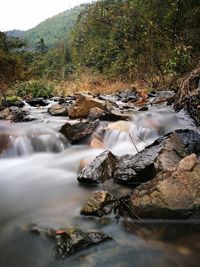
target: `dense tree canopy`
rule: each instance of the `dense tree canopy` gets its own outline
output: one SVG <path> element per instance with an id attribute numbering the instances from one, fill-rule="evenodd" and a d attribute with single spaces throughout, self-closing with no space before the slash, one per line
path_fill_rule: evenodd
<path id="1" fill-rule="evenodd" d="M 139 77 L 158 75 L 163 79 L 168 74 L 178 74 L 183 73 L 194 66 L 199 59 L 200 13 L 200 0 L 150 0 L 125 0 L 104 0 L 93 4 L 83 11 L 79 17 L 74 33 L 73 50 L 74 60 L 77 66 L 86 66 L 111 75 L 120 75 L 127 78 L 133 79 L 136 75 Z"/>

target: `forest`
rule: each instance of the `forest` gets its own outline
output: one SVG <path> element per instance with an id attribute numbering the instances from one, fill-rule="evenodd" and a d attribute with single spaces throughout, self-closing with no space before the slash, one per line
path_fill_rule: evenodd
<path id="1" fill-rule="evenodd" d="M 16 82 L 26 82 L 30 80 L 39 80 L 43 79 L 57 84 L 62 81 L 77 81 L 77 74 L 90 82 L 96 77 L 94 84 L 99 78 L 99 84 L 101 81 L 124 82 L 129 84 L 144 80 L 149 88 L 168 87 L 176 87 L 180 77 L 194 69 L 199 64 L 200 20 L 200 0 L 167 0 L 160 2 L 159 0 L 145 1 L 130 0 L 122 1 L 105 0 L 81 6 L 60 14 L 42 23 L 35 28 L 21 34 L 21 38 L 13 37 L 12 34 L 1 33 L 0 48 L 0 61 L 1 95 Z"/>

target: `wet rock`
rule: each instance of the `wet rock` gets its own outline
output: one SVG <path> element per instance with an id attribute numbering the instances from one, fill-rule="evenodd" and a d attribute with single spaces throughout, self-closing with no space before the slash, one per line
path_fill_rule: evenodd
<path id="1" fill-rule="evenodd" d="M 52 105 L 48 110 L 49 113 L 53 116 L 68 116 L 68 112 L 67 108 L 62 105 L 58 104 L 54 104 L 56 105 Z"/>
<path id="2" fill-rule="evenodd" d="M 122 132 L 129 132 L 130 128 L 130 122 L 124 121 L 116 121 L 118 122 L 110 123 L 105 127 L 104 126 L 104 131 L 112 131 L 116 130 Z"/>
<path id="3" fill-rule="evenodd" d="M 105 114 L 105 111 L 100 108 L 96 107 L 92 108 L 91 108 L 89 112 L 88 118 L 91 119 L 99 119 L 104 118 Z"/>
<path id="4" fill-rule="evenodd" d="M 94 134 L 90 143 L 90 147 L 96 148 L 99 149 L 97 148 L 101 149 L 105 149 L 105 144 L 104 146 L 103 139 L 101 138 L 102 137 L 96 134 Z"/>
<path id="5" fill-rule="evenodd" d="M 112 239 L 111 237 L 103 233 L 99 232 L 89 232 L 87 233 L 82 231 L 78 229 L 66 229 L 56 230 L 45 228 L 40 227 L 36 225 L 28 226 L 28 230 L 33 233 L 48 237 L 46 238 L 49 238 L 55 242 L 55 255 L 57 259 L 63 259 L 79 251 L 87 248 L 93 246 L 100 244 L 102 242 L 107 241 Z"/>
<path id="6" fill-rule="evenodd" d="M 7 108 L 0 111 L 0 119 L 3 120 L 11 120 L 12 116 L 12 114 L 9 109 L 10 108 Z"/>
<path id="7" fill-rule="evenodd" d="M 118 162 L 117 159 L 110 151 L 106 150 L 94 159 L 89 165 L 84 168 L 78 176 L 78 178 L 77 178 L 80 183 L 97 184 L 103 183 L 108 180 L 112 178 Z"/>
<path id="8" fill-rule="evenodd" d="M 84 121 L 68 122 L 61 127 L 60 132 L 66 137 L 68 141 L 74 143 L 78 142 L 87 137 L 91 135 L 96 128 L 98 126 L 99 122 L 98 120 L 94 121 L 89 121 L 88 120 Z"/>
<path id="9" fill-rule="evenodd" d="M 152 104 L 159 104 L 165 102 L 166 102 L 172 98 L 175 94 L 173 91 L 162 91 L 161 93 L 160 91 L 152 102 Z"/>
<path id="10" fill-rule="evenodd" d="M 104 120 L 111 121 L 115 121 L 113 122 L 120 120 L 129 120 L 131 117 L 131 115 L 126 113 L 123 113 L 117 110 L 112 110 L 110 111 L 105 113 L 104 117 L 103 118 Z"/>
<path id="11" fill-rule="evenodd" d="M 10 120 L 14 122 L 21 122 L 28 121 L 30 120 L 28 116 L 30 114 L 27 111 L 17 107 L 9 107 L 11 108 L 7 108 L 1 111 L 0 112 L 0 119 L 5 120 Z"/>
<path id="12" fill-rule="evenodd" d="M 130 89 L 125 89 L 125 90 L 121 92 L 118 94 L 117 95 L 120 99 L 121 101 L 126 103 L 127 102 L 133 100 L 135 100 L 137 95 L 138 94 L 134 91 L 136 90 Z"/>
<path id="13" fill-rule="evenodd" d="M 138 110 L 139 111 L 148 111 L 148 107 L 146 106 L 143 107 Z"/>
<path id="14" fill-rule="evenodd" d="M 65 258 L 70 255 L 76 253 L 76 252 L 89 247 L 100 244 L 101 243 L 112 239 L 111 237 L 103 233 L 99 232 L 91 232 L 87 233 L 83 232 L 80 230 L 65 230 L 62 232 L 61 230 L 60 232 L 56 234 L 56 256 L 59 258 Z"/>
<path id="15" fill-rule="evenodd" d="M 89 197 L 84 205 L 81 210 L 81 213 L 82 215 L 91 216 L 89 215 L 93 216 L 102 217 L 102 216 L 110 214 L 112 210 L 113 206 L 113 201 L 116 199 L 107 191 L 96 191 L 92 193 L 91 193 Z"/>
<path id="16" fill-rule="evenodd" d="M 143 218 L 174 218 L 172 219 L 187 218 L 193 216 L 199 216 L 200 208 L 200 163 L 195 154 L 193 154 L 181 160 L 174 171 L 164 171 L 158 174 L 153 180 L 141 185 L 134 190 L 130 199 L 132 208 L 137 215 Z"/>
<path id="17" fill-rule="evenodd" d="M 150 180 L 158 173 L 165 170 L 173 171 L 178 162 L 187 155 L 192 153 L 196 153 L 200 156 L 200 134 L 192 130 L 179 130 L 171 133 L 164 137 L 159 139 L 139 153 L 133 156 L 126 156 L 122 157 L 119 161 L 119 165 L 117 169 L 114 174 L 114 179 L 116 182 L 128 184 L 139 184 Z"/>
<path id="18" fill-rule="evenodd" d="M 91 108 L 95 108 L 96 107 L 101 109 L 104 110 L 106 109 L 105 101 L 95 99 L 90 95 L 85 95 L 81 94 L 83 95 L 78 95 L 75 103 L 68 108 L 69 117 L 74 118 L 79 118 L 86 117 L 89 115 L 90 111 Z"/>
<path id="19" fill-rule="evenodd" d="M 34 98 L 32 99 L 27 99 L 26 102 L 31 106 L 37 107 L 38 106 L 47 106 L 49 104 L 48 100 L 47 100 L 43 98 Z"/>
<path id="20" fill-rule="evenodd" d="M 11 140 L 10 140 L 9 136 L 5 134 L 0 132 L 0 154 L 7 150 L 8 148 L 12 146 Z"/>
<path id="21" fill-rule="evenodd" d="M 25 103 L 21 100 L 15 100 L 15 101 L 7 99 L 4 99 L 2 102 L 2 107 L 4 108 L 8 108 L 12 106 L 14 106 L 20 108 L 24 107 Z"/>

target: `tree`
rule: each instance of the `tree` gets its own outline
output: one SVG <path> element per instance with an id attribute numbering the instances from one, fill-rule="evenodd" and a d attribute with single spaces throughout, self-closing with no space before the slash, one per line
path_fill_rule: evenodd
<path id="1" fill-rule="evenodd" d="M 46 46 L 43 38 L 41 38 L 39 42 L 36 43 L 36 51 L 43 54 L 47 52 L 48 49 L 47 46 Z"/>

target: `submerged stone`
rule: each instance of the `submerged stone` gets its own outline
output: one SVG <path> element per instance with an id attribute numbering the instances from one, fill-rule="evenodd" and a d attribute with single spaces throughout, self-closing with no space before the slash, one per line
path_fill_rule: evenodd
<path id="1" fill-rule="evenodd" d="M 80 250 L 93 246 L 97 245 L 105 241 L 113 239 L 111 237 L 103 233 L 99 232 L 91 232 L 87 233 L 83 232 L 80 230 L 72 230 L 69 229 L 61 231 L 63 230 L 57 232 L 55 236 L 56 242 L 56 257 L 65 259 L 66 257 L 79 251 Z"/>
<path id="2" fill-rule="evenodd" d="M 50 238 L 55 241 L 55 255 L 57 259 L 63 259 L 83 249 L 100 244 L 102 242 L 113 239 L 108 235 L 100 232 L 90 231 L 92 232 L 84 232 L 78 229 L 62 229 L 56 230 L 45 228 L 40 227 L 36 225 L 31 225 L 27 227 L 26 227 L 30 232 Z"/>

